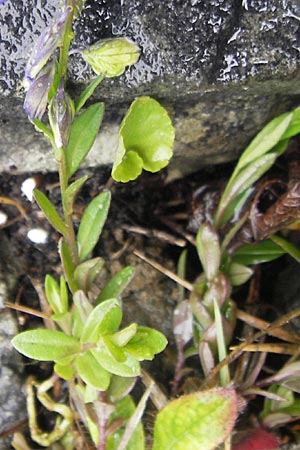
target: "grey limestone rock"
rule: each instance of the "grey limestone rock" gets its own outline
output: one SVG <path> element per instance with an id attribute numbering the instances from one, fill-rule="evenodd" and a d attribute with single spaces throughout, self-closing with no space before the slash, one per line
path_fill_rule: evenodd
<path id="1" fill-rule="evenodd" d="M 116 148 L 118 125 L 130 101 L 138 95 L 151 95 L 159 99 L 168 109 L 176 127 L 175 157 L 170 167 L 174 173 L 187 173 L 204 165 L 224 162 L 236 158 L 263 125 L 273 117 L 299 104 L 300 4 L 298 0 L 167 0 L 163 2 L 156 0 L 87 0 L 83 14 L 78 18 L 74 28 L 76 36 L 73 47 L 82 48 L 100 39 L 115 36 L 127 36 L 139 45 L 142 53 L 139 62 L 119 78 L 105 81 L 95 95 L 95 99 L 104 99 L 108 104 L 103 129 L 87 161 L 88 165 L 110 164 Z M 42 137 L 35 134 L 22 109 L 23 92 L 22 81 L 24 68 L 35 39 L 51 18 L 57 16 L 63 1 L 45 0 L 7 0 L 0 8 L 0 146 L 0 170 L 10 171 L 56 170 L 50 149 Z M 75 53 L 71 59 L 70 75 L 73 93 L 77 93 L 93 75 L 84 62 Z"/>

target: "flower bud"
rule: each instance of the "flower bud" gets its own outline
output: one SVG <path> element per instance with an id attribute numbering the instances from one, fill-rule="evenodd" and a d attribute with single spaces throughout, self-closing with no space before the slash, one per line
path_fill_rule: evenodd
<path id="1" fill-rule="evenodd" d="M 128 39 L 123 37 L 119 38 L 113 38 L 100 41 L 86 49 L 81 51 L 81 54 L 85 61 L 91 66 L 95 73 L 100 74 L 105 74 L 105 76 L 109 78 L 121 75 L 125 70 L 126 66 L 136 63 L 140 54 L 138 46 Z"/>
<path id="2" fill-rule="evenodd" d="M 67 19 L 72 10 L 71 6 L 66 8 L 66 9 L 59 19 L 51 26 L 44 29 L 40 36 L 35 45 L 32 53 L 27 64 L 25 71 L 25 77 L 29 82 L 33 80 L 44 66 L 47 62 L 57 47 L 60 45 L 62 37 L 64 26 Z"/>
<path id="3" fill-rule="evenodd" d="M 75 112 L 74 104 L 72 100 L 65 90 L 63 80 L 62 81 L 55 95 L 52 99 L 49 105 L 49 121 L 54 135 L 55 143 L 58 148 L 67 147 L 69 139 L 71 126 Z"/>
<path id="4" fill-rule="evenodd" d="M 26 112 L 31 120 L 37 119 L 41 119 L 45 112 L 47 105 L 48 99 L 48 95 L 49 91 L 53 84 L 55 75 L 55 65 L 53 61 L 51 61 L 42 69 L 38 76 L 31 84 L 25 98 L 24 104 L 24 108 Z"/>

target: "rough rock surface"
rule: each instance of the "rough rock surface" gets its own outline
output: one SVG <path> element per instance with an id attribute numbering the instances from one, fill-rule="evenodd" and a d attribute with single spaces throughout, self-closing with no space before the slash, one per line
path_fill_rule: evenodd
<path id="1" fill-rule="evenodd" d="M 298 0 L 192 0 L 188 1 L 174 0 L 142 2 L 138 0 L 87 0 L 85 10 L 75 25 L 76 40 L 74 46 L 81 47 L 107 37 L 125 35 L 137 42 L 143 52 L 139 62 L 118 79 L 104 81 L 102 90 L 98 90 L 95 96 L 111 103 L 107 107 L 108 114 L 104 123 L 104 132 L 95 145 L 87 164 L 94 165 L 111 162 L 117 144 L 117 127 L 129 101 L 137 95 L 150 94 L 161 100 L 168 108 L 176 127 L 175 157 L 171 166 L 175 172 L 189 172 L 203 165 L 222 162 L 235 158 L 260 128 L 274 116 L 298 104 L 300 99 L 299 76 L 299 51 L 300 5 Z M 52 17 L 59 15 L 59 8 L 63 1 L 15 0 L 0 5 L 0 121 L 0 170 L 32 171 L 37 170 L 56 170 L 50 149 L 42 137 L 35 134 L 22 111 L 22 79 L 24 68 L 34 41 L 36 37 Z M 92 76 L 82 60 L 77 61 L 74 54 L 70 73 L 75 91 Z"/>

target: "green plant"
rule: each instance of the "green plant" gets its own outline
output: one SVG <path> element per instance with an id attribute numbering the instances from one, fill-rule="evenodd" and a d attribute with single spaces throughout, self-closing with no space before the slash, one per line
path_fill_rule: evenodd
<path id="1" fill-rule="evenodd" d="M 197 404 L 198 391 L 183 396 L 166 406 L 159 414 L 155 425 L 154 448 L 195 448 L 215 449 L 218 444 L 224 443 L 226 449 L 231 448 L 230 438 L 237 415 L 237 391 L 245 396 L 257 393 L 266 397 L 265 406 L 261 414 L 261 419 L 265 426 L 288 422 L 300 412 L 295 394 L 298 390 L 298 384 L 292 384 L 298 372 L 298 362 L 289 364 L 279 372 L 277 376 L 255 383 L 261 368 L 255 368 L 243 382 L 247 388 L 241 388 L 232 377 L 229 363 L 243 351 L 228 353 L 228 346 L 233 336 L 237 314 L 237 309 L 232 299 L 232 292 L 235 286 L 239 286 L 247 282 L 253 274 L 253 266 L 257 264 L 275 259 L 288 252 L 298 262 L 300 254 L 298 249 L 284 238 L 273 233 L 299 221 L 298 180 L 290 183 L 280 198 L 263 213 L 257 210 L 259 198 L 255 193 L 255 183 L 269 170 L 276 160 L 287 148 L 290 138 L 300 133 L 300 107 L 276 118 L 259 133 L 242 154 L 222 194 L 213 220 L 202 223 L 197 233 L 195 245 L 204 271 L 190 287 L 190 296 L 188 301 L 182 296 L 174 314 L 174 330 L 178 352 L 178 360 L 174 379 L 173 394 L 177 392 L 181 377 L 185 375 L 184 365 L 186 358 L 195 354 L 199 356 L 204 377 L 201 388 L 201 394 L 205 399 L 205 407 L 211 409 L 210 425 L 219 430 L 219 434 L 210 434 L 198 427 L 193 427 L 193 420 L 200 420 L 204 408 Z M 217 407 L 216 391 L 229 408 L 223 417 Z M 252 444 L 257 446 L 261 439 L 269 440 L 268 449 L 273 448 L 276 437 L 265 435 Z M 183 252 L 179 264 L 179 275 L 184 279 L 184 268 L 187 254 Z M 180 417 L 174 430 L 173 420 L 174 410 L 176 418 Z M 261 390 L 261 386 L 271 386 L 268 391 Z M 253 338 L 260 338 L 264 332 L 259 332 Z M 288 384 L 283 386 L 277 383 L 280 380 Z M 174 439 L 176 435 L 181 437 L 176 444 Z M 192 339 L 192 347 L 185 348 Z M 245 238 L 252 243 L 244 244 Z M 283 318 L 282 325 L 289 318 Z M 246 444 L 238 449 L 248 448 Z M 231 388 L 233 380 L 236 388 Z M 164 430 L 162 437 L 159 430 Z"/>
<path id="2" fill-rule="evenodd" d="M 95 295 L 93 286 L 104 264 L 103 258 L 91 256 L 100 236 L 108 214 L 111 198 L 110 191 L 102 191 L 87 205 L 76 231 L 73 221 L 73 209 L 77 194 L 87 180 L 88 176 L 74 177 L 92 146 L 100 127 L 104 111 L 104 103 L 96 103 L 85 107 L 92 94 L 104 78 L 121 75 L 127 66 L 136 62 L 139 56 L 139 48 L 127 38 L 108 39 L 81 51 L 82 56 L 98 75 L 86 88 L 77 100 L 73 100 L 66 90 L 67 67 L 70 44 L 73 38 L 72 23 L 85 4 L 83 0 L 68 0 L 61 16 L 55 23 L 44 30 L 35 47 L 26 69 L 27 92 L 24 107 L 30 119 L 38 131 L 42 132 L 52 145 L 58 165 L 63 215 L 59 213 L 44 193 L 36 189 L 34 193 L 37 202 L 49 221 L 60 235 L 59 252 L 64 272 L 58 283 L 52 275 L 46 275 L 45 282 L 46 297 L 51 308 L 54 329 L 37 329 L 21 332 L 12 341 L 15 348 L 26 356 L 37 360 L 54 362 L 54 376 L 40 384 L 31 379 L 28 397 L 28 407 L 32 437 L 39 445 L 47 447 L 64 438 L 64 448 L 75 448 L 71 426 L 74 420 L 74 412 L 66 405 L 55 403 L 47 393 L 57 376 L 69 382 L 71 403 L 76 407 L 77 414 L 88 430 L 97 449 L 144 449 L 144 438 L 142 426 L 137 418 L 141 413 L 142 405 L 136 408 L 129 394 L 137 377 L 141 372 L 140 361 L 150 360 L 167 346 L 166 338 L 158 331 L 132 323 L 124 328 L 120 328 L 122 317 L 120 295 L 132 277 L 134 271 L 133 267 L 126 267 L 110 279 L 100 294 Z M 162 106 L 151 97 L 142 97 L 134 101 L 123 121 L 119 136 L 119 147 L 112 174 L 115 179 L 122 182 L 135 179 L 143 169 L 155 172 L 166 166 L 172 155 L 174 132 L 170 119 Z M 47 434 L 40 431 L 36 424 L 33 389 L 37 389 L 37 396 L 48 409 L 60 415 L 53 431 Z M 48 111 L 48 122 L 44 117 Z"/>

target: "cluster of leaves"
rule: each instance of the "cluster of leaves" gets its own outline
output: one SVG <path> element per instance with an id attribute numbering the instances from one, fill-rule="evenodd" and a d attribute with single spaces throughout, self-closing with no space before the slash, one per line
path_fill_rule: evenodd
<path id="1" fill-rule="evenodd" d="M 103 258 L 90 257 L 100 236 L 107 217 L 111 198 L 108 191 L 100 192 L 85 209 L 77 231 L 74 226 L 72 216 L 77 194 L 87 180 L 87 176 L 73 179 L 95 141 L 103 118 L 104 108 L 103 103 L 86 104 L 103 79 L 121 75 L 128 65 L 135 63 L 140 55 L 137 46 L 126 38 L 107 39 L 81 51 L 81 55 L 98 75 L 75 101 L 65 90 L 69 47 L 73 37 L 72 22 L 84 6 L 84 0 L 68 0 L 60 18 L 41 35 L 26 69 L 27 91 L 24 107 L 35 127 L 51 142 L 59 168 L 63 218 L 43 192 L 35 190 L 35 198 L 51 224 L 60 234 L 59 250 L 64 274 L 59 283 L 50 274 L 45 277 L 45 288 L 47 299 L 53 313 L 51 318 L 56 328 L 25 331 L 13 339 L 13 345 L 26 356 L 42 361 L 54 361 L 54 372 L 69 383 L 70 396 L 80 418 L 87 428 L 95 445 L 104 450 L 117 449 L 140 450 L 144 449 L 144 436 L 140 419 L 143 402 L 136 408 L 129 394 L 141 370 L 140 361 L 151 359 L 166 347 L 166 339 L 160 332 L 134 323 L 120 329 L 122 314 L 120 295 L 132 277 L 133 267 L 126 267 L 114 276 L 99 293 L 95 294 L 95 283 L 104 264 Z M 188 301 L 182 301 L 175 310 L 175 335 L 181 360 L 177 368 L 177 383 L 186 357 L 195 353 L 199 355 L 204 374 L 209 379 L 218 361 L 226 360 L 227 348 L 235 329 L 236 309 L 231 296 L 233 287 L 245 283 L 253 273 L 252 265 L 271 260 L 287 252 L 300 260 L 298 250 L 282 238 L 273 234 L 287 224 L 279 218 L 293 208 L 298 186 L 289 187 L 284 200 L 267 215 L 254 223 L 246 206 L 256 183 L 286 149 L 290 138 L 300 132 L 300 108 L 275 119 L 262 130 L 243 153 L 223 193 L 213 219 L 202 224 L 197 234 L 196 244 L 203 271 L 195 283 Z M 229 367 L 225 364 L 212 382 L 213 388 L 185 395 L 168 403 L 158 414 L 155 422 L 153 449 L 195 449 L 212 450 L 223 443 L 230 449 L 230 438 L 238 413 L 237 391 L 232 387 Z M 120 128 L 118 149 L 112 172 L 114 180 L 124 182 L 135 179 L 143 169 L 155 172 L 166 166 L 172 155 L 174 131 L 167 113 L 157 101 L 143 96 L 133 102 Z M 292 380 L 298 370 L 298 362 L 289 364 L 265 385 L 272 385 L 261 418 L 265 425 L 293 416 L 299 409 Z M 244 245 L 237 249 L 230 245 L 250 217 L 252 236 L 262 242 Z M 66 434 L 71 420 L 60 424 L 61 432 L 47 437 L 31 430 L 36 441 L 46 447 Z M 38 395 L 51 410 L 60 412 L 61 408 L 54 406 L 40 386 Z M 299 217 L 294 211 L 289 216 L 288 225 Z M 266 219 L 275 213 L 277 218 L 275 226 Z M 187 351 L 183 349 L 192 339 L 194 344 Z M 72 442 L 67 448 L 75 448 Z M 278 383 L 284 380 L 285 387 Z"/>
<path id="2" fill-rule="evenodd" d="M 206 380 L 204 384 L 229 386 L 231 382 L 231 375 L 228 364 L 220 364 L 219 372 L 215 370 L 218 363 L 227 360 L 227 346 L 232 337 L 236 320 L 236 307 L 231 297 L 233 287 L 243 285 L 253 275 L 253 265 L 276 259 L 287 252 L 299 262 L 299 250 L 284 238 L 273 234 L 300 219 L 298 204 L 298 180 L 294 181 L 283 195 L 263 213 L 257 211 L 257 197 L 253 199 L 255 192 L 255 183 L 267 172 L 277 159 L 286 149 L 290 138 L 300 133 L 300 107 L 276 118 L 267 125 L 248 146 L 240 158 L 230 179 L 225 187 L 214 215 L 209 217 L 199 228 L 196 239 L 196 247 L 204 271 L 197 279 L 188 300 L 182 299 L 175 311 L 174 320 L 174 329 L 178 350 L 178 360 L 175 386 L 177 390 L 180 377 L 184 375 L 184 360 L 191 355 L 198 354 Z M 264 426 L 270 427 L 290 421 L 294 417 L 300 415 L 298 400 L 294 395 L 298 392 L 298 383 L 295 384 L 298 368 L 298 362 L 290 362 L 277 375 L 257 384 L 256 388 L 270 385 L 269 391 L 259 392 L 267 397 L 261 417 Z M 265 435 L 265 448 L 274 448 L 276 439 L 273 435 Z M 253 242 L 245 244 L 238 242 L 241 235 L 246 235 L 245 228 Z M 179 274 L 184 277 L 184 267 L 186 255 L 183 254 L 179 266 Z M 193 398 L 193 394 L 181 397 L 178 401 L 183 402 Z M 248 444 L 242 444 L 234 448 L 241 450 L 246 449 Z M 215 445 L 213 438 L 206 448 L 213 449 Z M 252 380 L 253 384 L 259 373 L 256 367 Z M 193 339 L 193 347 L 183 348 Z M 262 448 L 254 446 L 260 442 L 258 437 L 256 443 L 253 439 L 253 448 Z M 236 410 L 232 410 L 231 415 L 237 415 Z M 256 216 L 252 213 L 256 207 Z M 249 224 L 252 226 L 249 234 Z M 279 384 L 280 379 L 284 385 Z"/>

